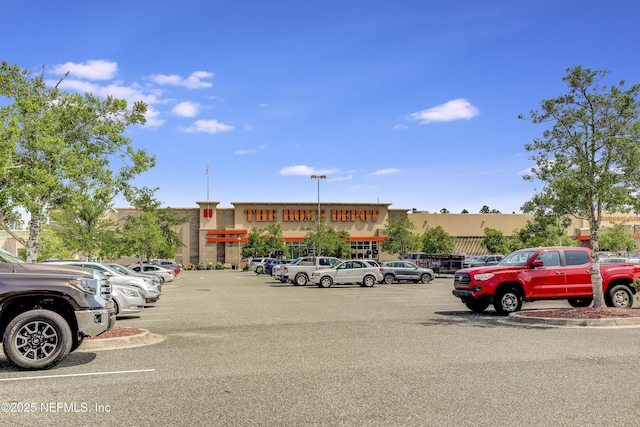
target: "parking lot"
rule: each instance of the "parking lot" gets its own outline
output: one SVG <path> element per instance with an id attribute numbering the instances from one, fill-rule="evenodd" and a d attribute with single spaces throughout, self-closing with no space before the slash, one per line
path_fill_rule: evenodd
<path id="1" fill-rule="evenodd" d="M 339 285 L 325 290 L 314 286 L 298 287 L 272 280 L 269 276 L 229 270 L 221 271 L 184 271 L 176 281 L 164 287 L 162 299 L 139 316 L 119 319 L 117 325 L 144 328 L 165 338 L 159 344 L 119 350 L 86 351 L 82 347 L 52 370 L 31 372 L 14 370 L 0 355 L 0 425 L 74 426 L 78 425 L 141 426 L 163 425 L 240 426 L 637 426 L 640 422 L 638 398 L 640 343 L 640 328 L 559 328 L 513 325 L 489 311 L 481 315 L 473 314 L 451 294 L 452 278 L 439 278 L 428 284 L 378 284 L 372 288 Z M 564 301 L 525 304 L 524 309 L 569 306 Z"/>

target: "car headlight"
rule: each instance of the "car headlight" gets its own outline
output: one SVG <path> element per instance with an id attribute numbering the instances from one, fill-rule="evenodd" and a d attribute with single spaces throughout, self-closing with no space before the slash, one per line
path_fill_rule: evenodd
<path id="1" fill-rule="evenodd" d="M 119 291 L 123 294 L 128 297 L 138 297 L 139 295 L 137 291 L 128 289 L 118 288 Z"/>
<path id="2" fill-rule="evenodd" d="M 84 292 L 90 294 L 95 295 L 98 287 L 98 279 L 80 278 L 70 278 L 68 283 L 74 286 Z"/>
<path id="3" fill-rule="evenodd" d="M 474 275 L 474 279 L 477 281 L 485 281 L 490 279 L 495 276 L 494 275 L 493 273 L 485 273 L 481 274 L 478 274 Z"/>

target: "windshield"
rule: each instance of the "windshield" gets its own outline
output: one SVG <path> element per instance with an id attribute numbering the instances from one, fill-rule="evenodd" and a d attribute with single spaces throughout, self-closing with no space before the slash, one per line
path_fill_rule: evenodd
<path id="1" fill-rule="evenodd" d="M 125 267 L 117 264 L 109 264 L 109 268 L 110 267 L 120 273 L 126 275 L 130 275 L 134 273 L 137 274 L 136 272 Z"/>
<path id="2" fill-rule="evenodd" d="M 22 263 L 25 262 L 15 257 L 5 250 L 0 248 L 0 262 L 15 263 Z"/>
<path id="3" fill-rule="evenodd" d="M 517 251 L 512 253 L 508 255 L 499 262 L 498 265 L 503 266 L 525 266 L 526 262 L 538 251 L 533 250 L 529 251 Z"/>

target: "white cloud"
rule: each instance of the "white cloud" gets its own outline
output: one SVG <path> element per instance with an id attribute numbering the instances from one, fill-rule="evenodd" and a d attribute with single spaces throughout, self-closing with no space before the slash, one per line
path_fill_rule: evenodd
<path id="1" fill-rule="evenodd" d="M 401 172 L 401 170 L 396 168 L 391 168 L 387 169 L 383 169 L 375 171 L 372 175 L 377 175 L 375 176 L 397 173 Z"/>
<path id="2" fill-rule="evenodd" d="M 178 104 L 172 109 L 172 113 L 182 117 L 195 117 L 198 113 L 200 108 L 200 104 L 189 101 L 185 101 Z"/>
<path id="3" fill-rule="evenodd" d="M 214 134 L 219 132 L 223 132 L 233 130 L 234 126 L 224 124 L 214 119 L 212 120 L 197 120 L 194 125 L 188 128 L 179 128 L 181 131 L 189 133 L 196 133 L 200 132 Z"/>
<path id="4" fill-rule="evenodd" d="M 393 127 L 394 130 L 404 130 L 408 129 L 408 126 L 404 124 L 398 124 Z"/>
<path id="5" fill-rule="evenodd" d="M 263 144 L 256 148 L 251 149 L 239 150 L 235 151 L 234 154 L 237 155 L 243 155 L 254 154 L 259 152 L 265 149 L 268 146 Z"/>
<path id="6" fill-rule="evenodd" d="M 160 114 L 159 112 L 151 107 L 148 107 L 147 111 L 145 115 L 146 121 L 145 127 L 158 127 L 164 124 L 164 120 L 159 118 Z"/>
<path id="7" fill-rule="evenodd" d="M 91 80 L 108 80 L 114 78 L 118 70 L 118 66 L 116 62 L 112 62 L 100 60 L 90 60 L 85 63 L 79 63 L 68 62 L 64 64 L 56 65 L 52 67 L 51 72 L 59 75 L 63 75 L 69 72 L 70 77 Z"/>
<path id="8" fill-rule="evenodd" d="M 317 169 L 304 165 L 296 165 L 294 166 L 286 167 L 280 170 L 280 175 L 325 175 L 339 172 L 339 169 Z"/>
<path id="9" fill-rule="evenodd" d="M 433 122 L 443 122 L 464 119 L 471 119 L 479 114 L 479 110 L 468 101 L 465 99 L 460 98 L 425 110 L 410 114 L 411 119 L 419 121 L 421 124 L 425 124 Z"/>
<path id="10" fill-rule="evenodd" d="M 212 83 L 203 80 L 214 76 L 214 73 L 203 71 L 197 71 L 190 74 L 190 76 L 185 79 L 177 75 L 172 75 L 156 74 L 149 76 L 149 79 L 154 82 L 161 85 L 167 85 L 180 86 L 190 88 L 204 88 L 211 87 Z"/>

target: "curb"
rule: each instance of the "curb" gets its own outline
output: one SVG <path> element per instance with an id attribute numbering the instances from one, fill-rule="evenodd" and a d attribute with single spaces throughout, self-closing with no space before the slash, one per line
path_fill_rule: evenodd
<path id="1" fill-rule="evenodd" d="M 81 352 L 89 352 L 125 349 L 157 344 L 165 340 L 165 337 L 157 334 L 153 334 L 146 330 L 143 333 L 124 337 L 119 337 L 89 340 L 85 340 L 76 351 Z"/>
<path id="2" fill-rule="evenodd" d="M 549 318 L 526 316 L 521 315 L 517 313 L 510 313 L 505 322 L 508 323 L 512 323 L 534 325 L 557 326 L 576 327 L 604 327 L 608 328 L 615 327 L 640 327 L 640 317 L 615 318 L 593 319 L 571 319 Z"/>

